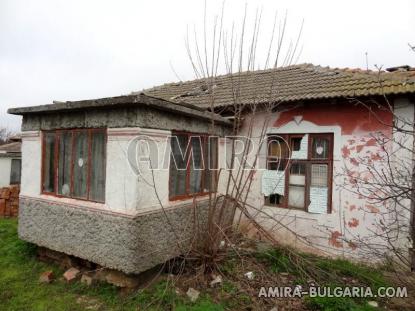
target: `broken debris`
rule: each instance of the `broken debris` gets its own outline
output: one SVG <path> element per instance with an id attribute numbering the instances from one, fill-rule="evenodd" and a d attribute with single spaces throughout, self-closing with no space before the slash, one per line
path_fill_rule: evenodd
<path id="1" fill-rule="evenodd" d="M 192 301 L 190 302 L 195 302 L 198 298 L 200 294 L 200 292 L 196 290 L 195 289 L 190 287 L 187 292 L 188 293 L 186 293 L 189 298 Z"/>
<path id="2" fill-rule="evenodd" d="M 51 283 L 54 278 L 54 276 L 53 271 L 47 271 L 43 272 L 40 276 L 39 281 L 41 283 Z"/>
<path id="3" fill-rule="evenodd" d="M 254 278 L 254 272 L 250 271 L 250 272 L 245 273 L 245 277 L 249 279 L 249 280 L 253 280 Z"/>
<path id="4" fill-rule="evenodd" d="M 67 270 L 63 275 L 64 278 L 68 283 L 71 282 L 75 281 L 80 275 L 80 270 L 79 270 L 75 268 L 71 268 Z"/>
<path id="5" fill-rule="evenodd" d="M 210 282 L 210 286 L 213 287 L 215 287 L 215 285 L 220 284 L 222 283 L 222 279 L 221 275 L 212 275 L 213 280 Z"/>

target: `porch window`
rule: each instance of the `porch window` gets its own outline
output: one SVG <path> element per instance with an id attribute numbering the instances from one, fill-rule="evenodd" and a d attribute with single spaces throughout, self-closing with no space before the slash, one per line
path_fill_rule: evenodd
<path id="1" fill-rule="evenodd" d="M 284 174 L 282 179 L 283 189 L 278 193 L 273 193 L 265 197 L 265 204 L 289 208 L 301 209 L 311 212 L 331 212 L 331 206 L 332 164 L 333 156 L 333 134 L 282 134 L 268 136 L 267 170 L 277 170 Z"/>
<path id="2" fill-rule="evenodd" d="M 76 129 L 74 130 L 64 130 L 48 131 L 43 133 L 42 181 L 42 193 L 65 197 L 101 202 L 105 202 L 105 171 L 106 149 L 106 129 Z"/>
<path id="3" fill-rule="evenodd" d="M 218 151 L 217 146 L 218 141 L 216 137 L 210 137 L 206 135 L 202 135 L 189 133 L 175 133 L 171 138 L 170 174 L 169 189 L 169 194 L 170 200 L 182 199 L 197 195 L 202 195 L 211 192 L 215 186 L 216 182 L 217 154 Z"/>

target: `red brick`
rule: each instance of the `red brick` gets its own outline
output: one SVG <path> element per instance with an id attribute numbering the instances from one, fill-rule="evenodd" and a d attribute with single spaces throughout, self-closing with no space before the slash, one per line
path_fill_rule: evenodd
<path id="1" fill-rule="evenodd" d="M 13 186 L 9 187 L 6 187 L 0 188 L 0 217 L 15 217 L 18 215 L 19 197 L 19 192 L 20 190 L 19 186 Z"/>
<path id="2" fill-rule="evenodd" d="M 46 271 L 42 273 L 39 279 L 39 282 L 42 283 L 50 283 L 54 278 L 54 276 L 53 271 Z"/>
<path id="3" fill-rule="evenodd" d="M 65 272 L 63 276 L 64 278 L 68 283 L 71 282 L 75 281 L 76 279 L 80 277 L 80 270 L 79 270 L 75 268 L 70 268 Z"/>
<path id="4" fill-rule="evenodd" d="M 8 200 L 6 200 L 6 202 L 5 207 L 6 205 L 5 211 L 5 215 L 6 217 L 10 217 L 11 215 L 11 209 L 10 204 Z"/>
<path id="5" fill-rule="evenodd" d="M 6 206 L 5 199 L 0 199 L 0 217 L 4 217 L 5 216 L 5 212 Z"/>
<path id="6" fill-rule="evenodd" d="M 10 190 L 7 188 L 2 188 L 1 195 L 0 195 L 2 199 L 9 199 L 10 197 Z"/>

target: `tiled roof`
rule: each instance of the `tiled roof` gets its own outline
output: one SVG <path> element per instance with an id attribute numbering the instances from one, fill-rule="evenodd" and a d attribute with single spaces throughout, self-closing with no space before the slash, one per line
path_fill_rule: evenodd
<path id="1" fill-rule="evenodd" d="M 401 94 L 406 93 L 415 93 L 415 71 L 396 72 L 379 72 L 345 68 L 344 69 L 315 66 L 311 64 L 302 64 L 274 69 L 245 72 L 240 74 L 226 75 L 216 77 L 213 83 L 208 84 L 206 79 L 200 79 L 186 82 L 170 83 L 141 91 L 148 95 L 172 101 L 189 103 L 204 108 L 210 107 L 212 98 L 211 94 L 214 92 L 214 106 L 224 106 L 233 105 L 235 102 L 233 93 L 240 92 L 237 102 L 242 104 L 275 101 L 280 102 L 288 102 L 300 100 L 332 98 L 349 98 L 365 96 Z"/>
<path id="2" fill-rule="evenodd" d="M 21 151 L 21 142 L 11 142 L 13 143 L 3 144 L 5 145 L 0 145 L 0 153 L 20 153 Z"/>

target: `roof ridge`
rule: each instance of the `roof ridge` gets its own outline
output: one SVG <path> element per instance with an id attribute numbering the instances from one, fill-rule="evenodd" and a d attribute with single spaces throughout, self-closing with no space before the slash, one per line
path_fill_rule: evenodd
<path id="1" fill-rule="evenodd" d="M 406 72 L 390 72 L 383 70 L 376 71 L 369 69 L 342 67 L 337 67 L 323 66 L 318 65 L 313 67 L 313 70 L 318 72 L 335 73 L 354 78 L 359 78 L 363 77 L 372 79 L 373 82 L 381 82 L 388 81 L 395 82 L 397 85 L 405 83 L 415 83 L 415 74 L 411 75 Z"/>

